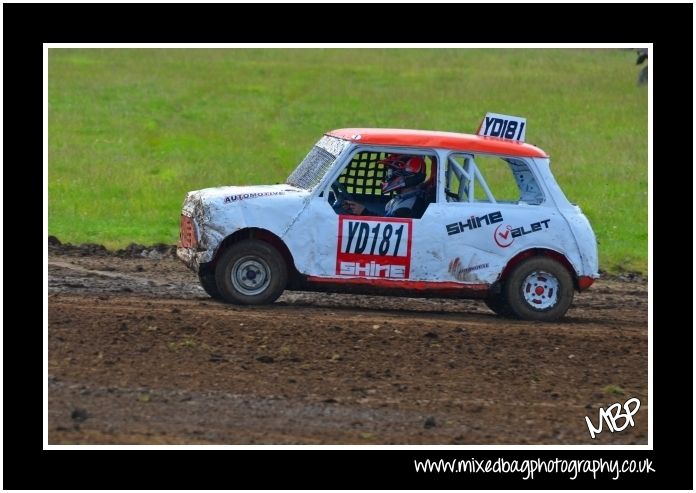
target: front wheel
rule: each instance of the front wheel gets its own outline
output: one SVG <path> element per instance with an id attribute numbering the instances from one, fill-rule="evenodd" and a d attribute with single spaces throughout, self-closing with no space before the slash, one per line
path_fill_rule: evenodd
<path id="1" fill-rule="evenodd" d="M 223 253 L 216 266 L 215 273 L 217 288 L 222 298 L 231 303 L 249 305 L 269 304 L 273 302 L 281 295 L 287 284 L 287 266 L 281 254 L 271 245 L 265 242 L 257 240 L 244 240 L 234 244 Z"/>
<path id="2" fill-rule="evenodd" d="M 217 287 L 215 272 L 214 268 L 212 268 L 207 264 L 205 265 L 201 265 L 198 274 L 200 283 L 204 290 L 209 295 L 214 299 L 220 300 L 222 297 Z"/>
<path id="3" fill-rule="evenodd" d="M 513 313 L 521 319 L 537 321 L 554 321 L 565 315 L 572 302 L 574 293 L 573 279 L 566 268 L 551 258 L 545 257 L 532 257 L 523 261 L 514 268 L 507 279 L 504 290 L 509 306 Z"/>

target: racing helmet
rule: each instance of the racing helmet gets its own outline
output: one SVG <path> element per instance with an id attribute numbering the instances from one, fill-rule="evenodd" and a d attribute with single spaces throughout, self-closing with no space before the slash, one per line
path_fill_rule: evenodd
<path id="1" fill-rule="evenodd" d="M 411 187 L 422 183 L 426 177 L 426 171 L 425 160 L 420 156 L 415 156 L 392 154 L 377 162 L 386 167 L 385 180 L 382 184 L 382 192 L 385 193 L 407 187 Z"/>

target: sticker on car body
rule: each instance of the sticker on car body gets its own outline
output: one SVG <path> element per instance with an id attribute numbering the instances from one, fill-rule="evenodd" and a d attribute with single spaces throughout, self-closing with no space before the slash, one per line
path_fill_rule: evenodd
<path id="1" fill-rule="evenodd" d="M 359 216 L 339 215 L 337 249 L 336 274 L 342 276 L 376 278 L 408 279 L 410 275 L 410 270 L 412 235 L 412 218 L 380 218 L 370 219 Z"/>
<path id="2" fill-rule="evenodd" d="M 514 227 L 510 225 L 500 225 L 493 231 L 493 239 L 498 246 L 502 248 L 507 248 L 513 243 L 516 238 L 533 233 L 541 231 L 549 228 L 550 218 L 536 222 L 532 222 L 529 226 L 524 226 Z"/>

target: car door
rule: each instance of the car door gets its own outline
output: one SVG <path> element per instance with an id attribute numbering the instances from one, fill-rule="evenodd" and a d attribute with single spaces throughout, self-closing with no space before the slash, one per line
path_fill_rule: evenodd
<path id="1" fill-rule="evenodd" d="M 334 176 L 336 185 L 333 190 L 329 186 L 311 200 L 302 214 L 292 227 L 295 232 L 290 236 L 301 236 L 307 240 L 302 250 L 302 259 L 296 263 L 301 272 L 313 276 L 341 279 L 364 279 L 367 283 L 382 279 L 395 280 L 438 280 L 447 269 L 442 269 L 442 240 L 445 235 L 432 226 L 443 215 L 433 193 L 432 201 L 421 218 L 387 217 L 383 216 L 384 206 L 390 197 L 381 195 L 381 184 L 384 172 L 377 163 L 390 153 L 404 150 L 366 146 L 357 146 Z M 345 213 L 340 204 L 343 192 L 349 194 L 349 199 L 368 205 L 373 215 L 354 215 Z M 431 152 L 409 150 L 409 153 L 425 155 L 429 165 L 427 180 L 437 183 L 437 170 L 435 154 Z"/>

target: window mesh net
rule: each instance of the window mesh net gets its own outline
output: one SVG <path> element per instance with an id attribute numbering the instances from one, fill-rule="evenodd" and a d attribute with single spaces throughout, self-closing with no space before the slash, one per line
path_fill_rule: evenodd
<path id="1" fill-rule="evenodd" d="M 339 182 L 348 193 L 359 195 L 369 195 L 382 196 L 381 184 L 384 180 L 385 168 L 376 162 L 385 158 L 387 153 L 363 151 L 355 154 L 351 161 L 338 179 Z"/>

